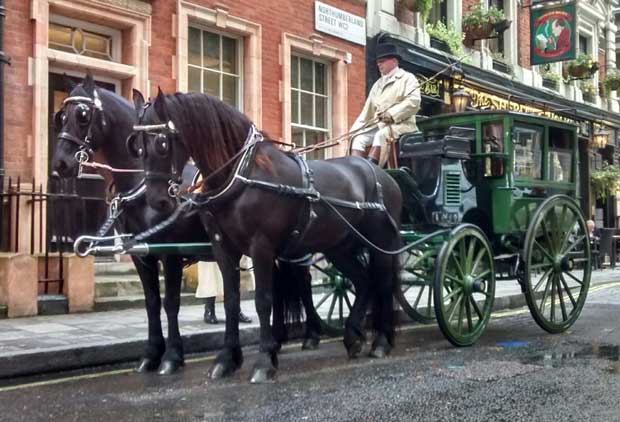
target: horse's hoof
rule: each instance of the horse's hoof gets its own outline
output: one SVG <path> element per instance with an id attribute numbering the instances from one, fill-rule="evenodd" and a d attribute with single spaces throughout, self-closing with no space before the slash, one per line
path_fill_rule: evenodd
<path id="1" fill-rule="evenodd" d="M 357 340 L 351 344 L 347 347 L 347 351 L 349 359 L 354 359 L 358 357 L 362 350 L 363 345 L 361 341 Z"/>
<path id="2" fill-rule="evenodd" d="M 390 350 L 382 346 L 378 346 L 376 347 L 371 349 L 370 353 L 369 351 L 369 356 L 373 358 L 376 358 L 380 359 L 385 358 L 389 354 Z"/>
<path id="3" fill-rule="evenodd" d="M 302 344 L 302 350 L 314 350 L 318 349 L 319 344 L 320 340 L 319 338 L 306 338 Z"/>
<path id="4" fill-rule="evenodd" d="M 138 364 L 134 369 L 136 373 L 142 373 L 149 372 L 157 370 L 160 364 L 160 359 L 142 358 L 140 362 Z"/>
<path id="5" fill-rule="evenodd" d="M 215 380 L 216 379 L 220 379 L 225 377 L 233 373 L 234 369 L 220 362 L 214 364 L 208 373 L 208 378 Z"/>
<path id="6" fill-rule="evenodd" d="M 181 361 L 165 360 L 160 364 L 158 372 L 159 375 L 170 375 L 176 373 L 183 365 L 184 367 L 184 362 Z"/>
<path id="7" fill-rule="evenodd" d="M 259 384 L 273 381 L 276 371 L 274 368 L 258 368 L 255 369 L 250 381 L 253 384 Z"/>

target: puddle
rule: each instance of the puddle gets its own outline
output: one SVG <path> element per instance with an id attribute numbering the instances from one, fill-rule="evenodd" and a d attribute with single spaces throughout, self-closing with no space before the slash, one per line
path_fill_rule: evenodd
<path id="1" fill-rule="evenodd" d="M 614 373 L 620 373 L 620 346 L 607 344 L 593 344 L 577 351 L 557 352 L 547 352 L 527 357 L 523 360 L 524 363 L 540 365 L 546 368 L 556 368 L 568 365 L 577 360 L 586 360 L 597 359 L 609 361 L 610 365 L 606 368 L 607 372 Z"/>

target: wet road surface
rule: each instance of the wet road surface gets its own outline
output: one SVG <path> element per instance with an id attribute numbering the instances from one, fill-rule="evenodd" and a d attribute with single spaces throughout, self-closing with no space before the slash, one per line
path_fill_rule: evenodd
<path id="1" fill-rule="evenodd" d="M 248 381 L 256 351 L 246 348 L 244 368 L 231 378 L 219 381 L 207 381 L 206 374 L 213 356 L 194 356 L 180 374 L 168 377 L 135 374 L 125 368 L 104 368 L 85 374 L 59 374 L 38 379 L 0 381 L 0 420 L 7 421 L 381 421 L 510 421 L 525 420 L 548 421 L 620 421 L 620 282 L 591 292 L 581 317 L 567 333 L 556 335 L 545 334 L 534 322 L 526 309 L 496 314 L 478 344 L 472 347 L 458 349 L 448 344 L 435 325 L 402 327 L 397 338 L 397 348 L 389 358 L 382 360 L 360 359 L 348 360 L 340 339 L 325 340 L 318 351 L 299 351 L 299 344 L 291 344 L 280 356 L 280 368 L 276 382 L 263 385 L 250 385 Z"/>

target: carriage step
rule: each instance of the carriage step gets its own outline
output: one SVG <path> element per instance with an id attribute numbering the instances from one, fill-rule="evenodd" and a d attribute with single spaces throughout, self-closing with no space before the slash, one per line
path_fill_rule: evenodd
<path id="1" fill-rule="evenodd" d="M 144 308 L 145 304 L 144 296 L 142 294 L 138 295 L 113 297 L 96 298 L 95 302 L 94 312 L 111 311 L 138 308 Z M 193 293 L 181 293 L 181 305 L 184 306 L 197 305 L 204 304 L 204 299 L 198 298 L 197 299 Z"/>

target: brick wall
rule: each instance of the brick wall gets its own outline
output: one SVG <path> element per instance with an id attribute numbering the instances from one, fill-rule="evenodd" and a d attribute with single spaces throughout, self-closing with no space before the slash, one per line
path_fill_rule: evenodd
<path id="1" fill-rule="evenodd" d="M 279 97 L 279 82 L 282 76 L 280 61 L 280 47 L 283 31 L 307 38 L 314 32 L 314 0 L 301 0 L 282 2 L 278 0 L 269 0 L 258 2 L 251 0 L 192 0 L 197 4 L 212 8 L 219 4 L 228 8 L 230 14 L 262 25 L 262 102 L 263 128 L 272 136 L 277 138 L 282 136 L 282 109 Z M 173 92 L 176 88 L 176 82 L 172 77 L 172 61 L 176 51 L 175 39 L 171 37 L 172 15 L 176 13 L 176 1 L 169 0 L 153 2 L 153 27 L 158 29 L 152 33 L 152 45 L 150 51 L 150 71 L 151 93 L 156 93 L 158 85 L 168 92 Z M 353 56 L 353 63 L 348 68 L 349 125 L 353 122 L 362 108 L 365 97 L 365 58 L 364 47 L 321 33 L 327 43 L 351 52 Z M 359 16 L 365 16 L 365 7 L 358 2 L 347 0 L 322 0 L 326 3 Z"/>
<path id="2" fill-rule="evenodd" d="M 519 9 L 518 16 L 518 62 L 520 66 L 527 69 L 531 69 L 530 46 L 530 7 L 524 7 Z"/>
<path id="3" fill-rule="evenodd" d="M 32 87 L 28 86 L 28 57 L 33 56 L 33 25 L 30 19 L 30 2 L 21 0 L 7 0 L 5 4 L 7 13 L 4 31 L 4 46 L 5 52 L 11 59 L 11 65 L 4 67 L 5 76 L 4 81 L 4 145 L 5 171 L 6 175 L 32 177 L 32 159 L 28 157 L 28 137 L 32 135 L 33 109 L 32 111 L 33 93 Z"/>

